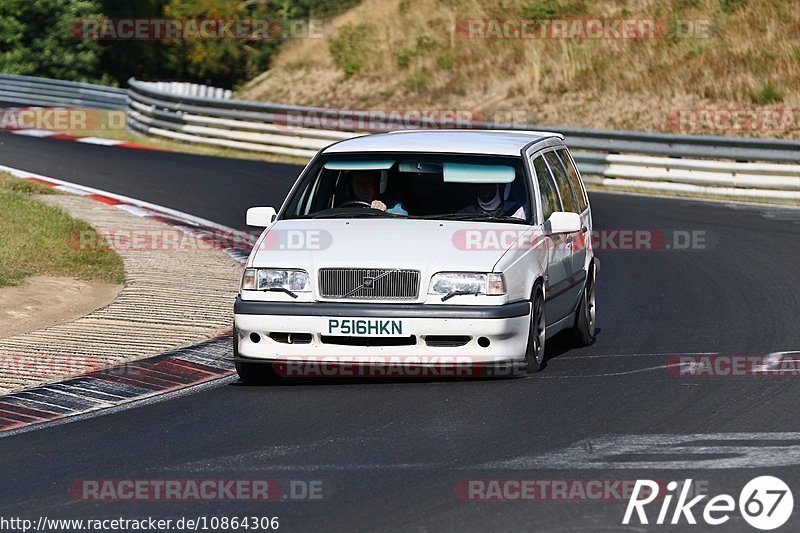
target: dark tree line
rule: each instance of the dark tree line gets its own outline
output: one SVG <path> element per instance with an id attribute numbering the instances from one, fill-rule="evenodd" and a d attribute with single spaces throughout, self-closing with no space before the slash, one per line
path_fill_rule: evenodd
<path id="1" fill-rule="evenodd" d="M 285 31 L 271 32 L 268 39 L 241 40 L 237 39 L 99 40 L 81 38 L 75 22 L 85 19 L 260 19 L 280 22 L 329 18 L 357 4 L 359 0 L 1 0 L 0 5 L 0 72 L 121 85 L 131 76 L 147 80 L 172 80 L 197 82 L 230 88 L 260 74 L 269 67 L 270 60 L 287 36 Z"/>

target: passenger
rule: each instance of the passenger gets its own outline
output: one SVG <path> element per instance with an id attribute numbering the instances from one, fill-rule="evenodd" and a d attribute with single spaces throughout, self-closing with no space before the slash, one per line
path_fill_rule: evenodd
<path id="1" fill-rule="evenodd" d="M 517 201 L 509 199 L 504 199 L 501 197 L 500 184 L 494 183 L 482 183 L 477 186 L 477 204 L 468 206 L 460 211 L 459 214 L 483 214 L 497 216 L 508 216 L 525 220 L 526 216 L 525 207 Z"/>
<path id="2" fill-rule="evenodd" d="M 369 203 L 371 208 L 387 212 L 388 213 L 407 216 L 408 212 L 404 207 L 401 202 L 385 197 L 382 201 L 380 198 L 380 179 L 378 175 L 372 172 L 364 171 L 356 171 L 351 173 L 350 178 L 351 189 L 355 200 Z M 393 207 L 387 207 L 388 204 Z"/>

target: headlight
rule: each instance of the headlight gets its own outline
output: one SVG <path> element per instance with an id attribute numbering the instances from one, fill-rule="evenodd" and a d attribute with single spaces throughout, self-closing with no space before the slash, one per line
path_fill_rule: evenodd
<path id="1" fill-rule="evenodd" d="M 276 269 L 256 269 L 250 268 L 245 270 L 242 280 L 242 290 L 275 290 L 297 292 L 310 292 L 310 278 L 307 272 L 302 270 Z"/>
<path id="2" fill-rule="evenodd" d="M 432 277 L 429 287 L 428 294 L 441 294 L 445 295 L 456 294 L 478 294 L 501 295 L 506 293 L 505 282 L 502 274 L 498 273 L 438 273 Z"/>

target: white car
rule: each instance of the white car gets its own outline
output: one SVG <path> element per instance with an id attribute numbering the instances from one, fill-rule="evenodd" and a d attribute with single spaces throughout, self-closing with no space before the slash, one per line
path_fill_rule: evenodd
<path id="1" fill-rule="evenodd" d="M 247 211 L 247 225 L 265 228 L 249 257 L 235 304 L 234 354 L 238 375 L 245 380 L 257 380 L 278 363 L 375 361 L 398 360 L 421 367 L 464 363 L 538 371 L 545 363 L 545 339 L 567 329 L 580 346 L 592 343 L 595 329 L 595 278 L 599 266 L 591 248 L 592 215 L 579 172 L 560 134 L 528 131 L 427 130 L 396 132 L 359 137 L 332 144 L 319 152 L 302 172 L 277 214 L 273 207 L 253 207 Z"/>

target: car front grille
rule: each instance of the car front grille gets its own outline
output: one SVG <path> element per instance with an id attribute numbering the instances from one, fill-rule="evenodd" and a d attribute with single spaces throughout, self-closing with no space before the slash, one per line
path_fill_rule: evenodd
<path id="1" fill-rule="evenodd" d="M 350 268 L 325 268 L 319 270 L 319 289 L 321 297 L 325 298 L 344 299 L 381 300 L 385 299 L 394 300 L 415 300 L 419 294 L 420 272 L 415 270 Z"/>

